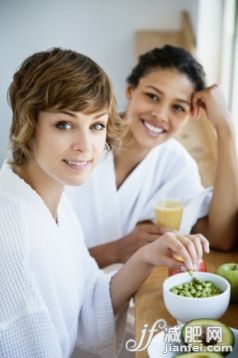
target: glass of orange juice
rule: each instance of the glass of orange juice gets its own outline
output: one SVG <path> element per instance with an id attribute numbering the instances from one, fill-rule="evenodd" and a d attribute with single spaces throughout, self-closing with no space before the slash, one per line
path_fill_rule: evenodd
<path id="1" fill-rule="evenodd" d="M 155 220 L 156 224 L 170 228 L 173 230 L 179 230 L 180 228 L 183 214 L 184 206 L 182 201 L 178 200 L 166 199 L 168 200 L 157 201 L 154 205 L 154 210 Z M 199 264 L 198 271 L 206 271 L 206 267 L 205 263 L 202 259 Z M 176 269 L 169 269 L 168 272 L 169 276 L 174 274 L 177 273 L 181 272 L 180 270 Z M 183 260 L 180 256 L 176 255 L 175 259 L 179 261 L 183 262 Z"/>
<path id="2" fill-rule="evenodd" d="M 167 199 L 168 200 L 164 200 L 155 202 L 154 206 L 154 210 L 155 220 L 156 224 L 170 228 L 173 230 L 179 230 L 181 224 L 183 213 L 184 206 L 183 205 L 182 201 L 177 200 Z"/>

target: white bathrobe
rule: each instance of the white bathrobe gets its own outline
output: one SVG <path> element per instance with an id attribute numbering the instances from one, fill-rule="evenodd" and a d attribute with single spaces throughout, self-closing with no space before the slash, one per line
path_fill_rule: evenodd
<path id="1" fill-rule="evenodd" d="M 14 173 L 9 165 L 5 164 L 0 172 L 0 358 L 69 358 L 76 343 L 83 348 L 91 350 L 100 354 L 104 357 L 115 357 L 118 346 L 121 342 L 125 319 L 125 312 L 115 319 L 110 298 L 109 286 L 111 277 L 102 272 L 90 256 L 84 242 L 83 236 L 79 222 L 67 198 L 63 195 L 58 208 L 58 226 L 47 207 L 39 195 L 27 184 Z"/>
<path id="2" fill-rule="evenodd" d="M 86 240 L 86 246 L 91 247 L 118 239 L 133 230 L 137 222 L 144 220 L 154 220 L 153 205 L 156 199 L 181 199 L 185 202 L 185 207 L 183 219 L 181 227 L 181 231 L 188 234 L 198 219 L 207 215 L 211 199 L 212 189 L 206 189 L 202 186 L 197 166 L 195 162 L 188 153 L 176 140 L 172 139 L 160 145 L 152 150 L 146 157 L 133 171 L 117 191 L 112 151 L 109 152 L 102 160 L 88 181 L 80 187 L 75 187 L 67 188 L 68 194 L 82 224 Z"/>

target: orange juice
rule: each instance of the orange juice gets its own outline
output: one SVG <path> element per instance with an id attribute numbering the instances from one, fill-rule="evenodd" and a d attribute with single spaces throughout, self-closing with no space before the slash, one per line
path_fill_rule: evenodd
<path id="1" fill-rule="evenodd" d="M 162 226 L 165 226 L 174 230 L 179 230 L 181 224 L 183 213 L 183 205 L 180 201 L 172 200 L 163 200 L 165 201 L 157 202 L 154 206 L 154 211 L 156 224 L 158 224 Z M 204 272 L 206 271 L 206 267 L 205 262 L 201 260 L 198 267 L 197 271 Z M 169 276 L 177 273 L 182 272 L 178 269 L 169 269 L 168 272 Z M 182 257 L 176 255 L 174 258 L 182 263 L 183 261 Z"/>
<path id="2" fill-rule="evenodd" d="M 154 206 L 154 211 L 156 224 L 163 226 L 165 226 L 174 230 L 179 230 L 182 218 L 183 212 L 183 205 L 180 201 L 172 200 L 163 200 L 165 201 L 157 202 Z"/>

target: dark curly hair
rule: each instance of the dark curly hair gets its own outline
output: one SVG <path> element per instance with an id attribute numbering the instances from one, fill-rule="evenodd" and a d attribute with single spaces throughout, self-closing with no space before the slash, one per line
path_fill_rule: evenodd
<path id="1" fill-rule="evenodd" d="M 182 48 L 169 45 L 165 45 L 164 47 L 160 48 L 156 48 L 140 56 L 137 64 L 132 70 L 131 74 L 128 77 L 126 82 L 134 87 L 138 86 L 140 79 L 152 71 L 159 69 L 169 69 L 167 68 L 175 69 L 181 73 L 186 75 L 191 81 L 194 85 L 195 90 L 202 90 L 205 86 L 205 74 L 203 68 L 193 56 L 189 52 Z"/>

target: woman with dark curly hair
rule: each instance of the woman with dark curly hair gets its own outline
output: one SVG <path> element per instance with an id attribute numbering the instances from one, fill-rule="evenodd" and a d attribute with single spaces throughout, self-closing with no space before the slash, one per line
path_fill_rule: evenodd
<path id="1" fill-rule="evenodd" d="M 182 233 L 199 232 L 205 234 L 213 247 L 223 250 L 231 249 L 237 239 L 237 195 L 238 175 L 234 133 L 230 114 L 226 106 L 220 86 L 216 85 L 205 88 L 205 75 L 202 67 L 192 55 L 182 48 L 167 45 L 162 48 L 156 48 L 142 55 L 127 79 L 128 86 L 126 92 L 128 104 L 121 121 L 128 124 L 128 130 L 122 139 L 122 145 L 119 151 L 109 152 L 85 186 L 72 191 L 72 201 L 84 226 L 87 245 L 101 267 L 119 262 L 123 263 L 139 248 L 156 239 L 165 230 L 151 222 L 136 225 L 140 222 L 153 220 L 153 204 L 155 196 L 159 199 L 182 199 L 185 205 L 183 220 L 181 228 Z M 200 110 L 204 110 L 217 135 L 217 165 L 213 194 L 211 188 L 205 190 L 201 183 L 197 165 L 182 145 L 173 138 L 188 121 L 198 119 Z M 81 205 L 83 197 L 88 203 L 87 209 Z M 98 197 L 97 203 L 91 197 Z M 90 225 L 92 218 L 94 224 Z M 108 173 L 105 178 L 103 173 Z"/>

